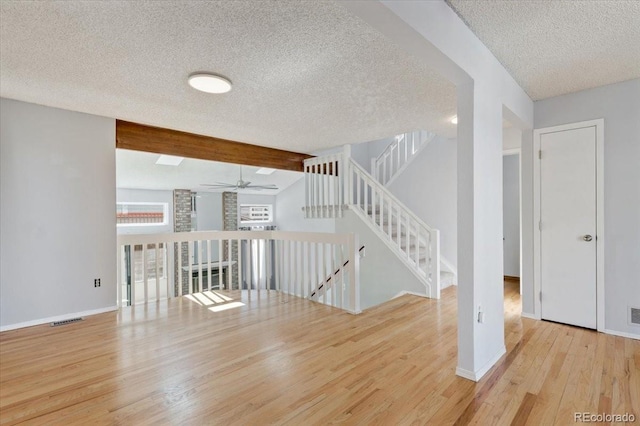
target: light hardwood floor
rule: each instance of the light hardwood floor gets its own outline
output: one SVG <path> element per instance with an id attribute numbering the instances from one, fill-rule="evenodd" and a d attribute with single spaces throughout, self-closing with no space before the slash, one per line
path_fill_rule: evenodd
<path id="1" fill-rule="evenodd" d="M 248 300 L 246 294 L 224 293 L 231 301 L 203 306 L 185 298 L 88 317 L 84 322 L 54 328 L 39 326 L 0 334 L 0 424 L 169 424 L 173 425 L 234 424 L 256 425 L 265 424 L 320 425 L 334 423 L 395 425 L 400 424 L 502 424 L 561 425 L 574 424 L 574 412 L 617 413 L 633 412 L 640 422 L 640 342 L 568 326 L 520 318 L 517 283 L 505 281 L 505 335 L 508 352 L 478 384 L 456 376 L 456 288 L 446 289 L 440 302 L 406 295 L 355 317 L 302 299 L 264 291 Z M 232 306 L 239 301 L 244 305 L 214 312 L 208 309 Z"/>

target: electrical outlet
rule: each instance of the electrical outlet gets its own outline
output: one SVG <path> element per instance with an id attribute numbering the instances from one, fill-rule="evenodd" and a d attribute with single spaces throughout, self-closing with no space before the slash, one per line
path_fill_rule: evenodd
<path id="1" fill-rule="evenodd" d="M 96 278 L 95 280 L 94 278 L 94 286 L 95 288 L 100 287 L 101 287 L 101 280 L 100 278 Z"/>

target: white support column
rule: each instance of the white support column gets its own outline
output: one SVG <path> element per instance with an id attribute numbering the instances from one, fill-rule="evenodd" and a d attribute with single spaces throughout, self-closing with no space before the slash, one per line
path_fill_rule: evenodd
<path id="1" fill-rule="evenodd" d="M 479 380 L 505 352 L 504 335 L 502 217 L 502 103 L 496 96 L 484 87 L 470 83 L 457 87 L 458 103 L 458 209 L 458 365 L 456 374 L 475 381 Z"/>

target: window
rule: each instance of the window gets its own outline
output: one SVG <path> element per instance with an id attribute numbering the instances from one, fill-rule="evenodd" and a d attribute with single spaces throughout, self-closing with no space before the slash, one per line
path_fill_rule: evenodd
<path id="1" fill-rule="evenodd" d="M 240 204 L 240 223 L 256 223 L 271 222 L 273 221 L 272 212 L 272 205 L 268 204 L 269 205 Z"/>
<path id="2" fill-rule="evenodd" d="M 168 224 L 168 203 L 145 203 L 125 202 L 116 204 L 116 220 L 117 226 L 159 226 Z"/>

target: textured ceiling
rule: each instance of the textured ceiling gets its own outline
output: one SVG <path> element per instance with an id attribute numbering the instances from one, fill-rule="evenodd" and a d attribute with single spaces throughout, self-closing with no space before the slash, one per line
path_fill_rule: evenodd
<path id="1" fill-rule="evenodd" d="M 239 180 L 240 172 L 240 166 L 233 164 L 186 158 L 177 166 L 156 165 L 158 154 L 118 149 L 116 153 L 116 187 L 161 190 L 172 190 L 176 188 L 188 189 L 201 192 L 222 192 L 222 190 L 214 190 L 201 185 L 221 182 L 234 184 Z M 301 172 L 278 170 L 270 175 L 262 175 L 254 173 L 260 168 L 249 166 L 242 166 L 243 180 L 258 185 L 275 184 L 279 190 L 258 190 L 244 189 L 242 193 L 252 194 L 275 195 L 304 176 Z"/>
<path id="2" fill-rule="evenodd" d="M 432 130 L 447 137 L 455 137 L 455 127 L 447 121 L 455 112 L 455 87 L 445 79 L 407 55 L 366 24 L 350 14 L 339 3 L 328 1 L 66 1 L 28 2 L 3 0 L 0 4 L 0 95 L 9 98 L 294 151 L 307 152 L 344 144 L 378 139 L 414 129 Z M 233 91 L 223 95 L 209 95 L 194 91 L 186 84 L 187 76 L 194 71 L 212 71 L 228 77 L 234 84 Z"/>
<path id="3" fill-rule="evenodd" d="M 460 0 L 446 0 L 506 68 L 532 99 L 537 100 L 640 77 L 640 1 L 636 0 L 533 0 L 523 1 L 489 0 L 476 1 Z"/>

